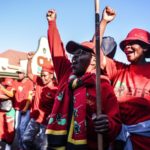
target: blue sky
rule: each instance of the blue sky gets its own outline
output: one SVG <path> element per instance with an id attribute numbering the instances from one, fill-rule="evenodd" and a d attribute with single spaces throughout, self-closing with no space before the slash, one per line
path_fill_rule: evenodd
<path id="1" fill-rule="evenodd" d="M 43 36 L 47 36 L 47 21 L 45 16 L 47 11 L 52 8 L 56 9 L 57 13 L 57 23 L 62 39 L 65 45 L 69 40 L 74 40 L 78 42 L 86 41 L 91 39 L 95 30 L 95 27 L 94 0 L 28 0 L 24 1 L 18 0 L 3 0 L 0 4 L 0 53 L 8 49 L 13 49 L 21 51 L 36 51 L 38 44 L 38 40 Z M 117 14 L 115 20 L 108 25 L 106 30 L 105 35 L 113 36 L 118 44 L 124 39 L 127 34 L 131 29 L 136 27 L 145 29 L 150 31 L 150 15 L 149 11 L 150 1 L 148 0 L 100 0 L 100 13 L 106 5 L 108 5 L 115 9 Z M 117 52 L 115 56 L 116 59 L 126 62 L 125 55 L 123 54 L 118 45 Z"/>

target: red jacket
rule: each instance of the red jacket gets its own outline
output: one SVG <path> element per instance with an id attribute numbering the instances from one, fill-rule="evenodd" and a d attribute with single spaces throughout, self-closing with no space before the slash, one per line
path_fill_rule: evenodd
<path id="1" fill-rule="evenodd" d="M 55 102 L 46 132 L 49 136 L 49 142 L 56 146 L 66 145 L 70 147 L 74 146 L 74 149 L 78 148 L 87 149 L 86 146 L 90 150 L 97 150 L 97 135 L 94 131 L 92 119 L 92 114 L 96 112 L 96 101 L 95 78 L 95 74 L 88 73 L 79 78 L 82 80 L 83 84 L 76 89 L 71 92 L 68 88 L 68 84 L 70 76 L 72 75 L 71 64 L 67 57 L 57 29 L 55 21 L 49 22 L 48 39 L 51 52 L 55 70 L 59 85 L 55 100 Z M 119 115 L 119 110 L 117 102 L 116 97 L 110 84 L 106 79 L 101 79 L 102 99 L 102 112 L 108 115 L 110 124 L 109 125 L 110 129 L 109 134 L 105 136 L 108 137 L 103 141 L 108 144 L 114 140 L 120 130 L 121 126 Z M 72 126 L 71 121 L 67 121 L 73 116 L 74 123 L 74 129 L 76 133 L 72 133 L 70 137 L 70 131 L 66 130 L 67 126 Z M 70 111 L 67 110 L 73 105 L 72 108 L 77 114 L 70 115 Z M 72 105 L 69 98 L 72 93 L 73 104 Z M 83 123 L 84 118 L 86 120 L 87 126 Z M 62 119 L 63 123 L 58 121 Z M 75 140 L 76 144 L 72 141 Z M 56 138 L 60 135 L 58 139 Z M 58 115 L 60 119 L 58 119 Z M 68 142 L 67 140 L 68 137 Z"/>

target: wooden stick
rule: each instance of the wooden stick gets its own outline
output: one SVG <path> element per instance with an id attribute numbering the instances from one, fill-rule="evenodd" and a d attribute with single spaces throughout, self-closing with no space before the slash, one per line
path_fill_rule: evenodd
<path id="1" fill-rule="evenodd" d="M 96 101 L 97 111 L 97 115 L 101 114 L 101 96 L 100 75 L 101 75 L 100 68 L 100 35 L 99 37 L 100 33 L 99 26 L 100 21 L 99 6 L 99 0 L 95 0 L 95 39 L 96 37 L 95 41 L 96 55 Z M 103 150 L 103 144 L 102 135 L 100 134 L 98 134 L 98 150 Z"/>

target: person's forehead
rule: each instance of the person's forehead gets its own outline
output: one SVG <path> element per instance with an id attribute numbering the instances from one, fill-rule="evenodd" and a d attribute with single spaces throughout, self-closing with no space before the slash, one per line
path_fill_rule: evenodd
<path id="1" fill-rule="evenodd" d="M 42 75 L 49 75 L 50 73 L 46 71 L 42 71 L 41 74 Z"/>
<path id="2" fill-rule="evenodd" d="M 146 46 L 144 45 L 147 45 L 142 42 L 137 40 L 132 40 L 125 43 L 125 47 L 126 45 L 135 44 Z"/>
<path id="3" fill-rule="evenodd" d="M 18 74 L 26 74 L 23 72 L 18 72 Z"/>

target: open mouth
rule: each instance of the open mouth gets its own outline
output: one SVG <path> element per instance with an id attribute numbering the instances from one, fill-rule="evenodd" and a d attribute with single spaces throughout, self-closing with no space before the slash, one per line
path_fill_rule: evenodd
<path id="1" fill-rule="evenodd" d="M 133 51 L 125 51 L 126 56 L 127 55 L 129 55 L 135 52 Z"/>

